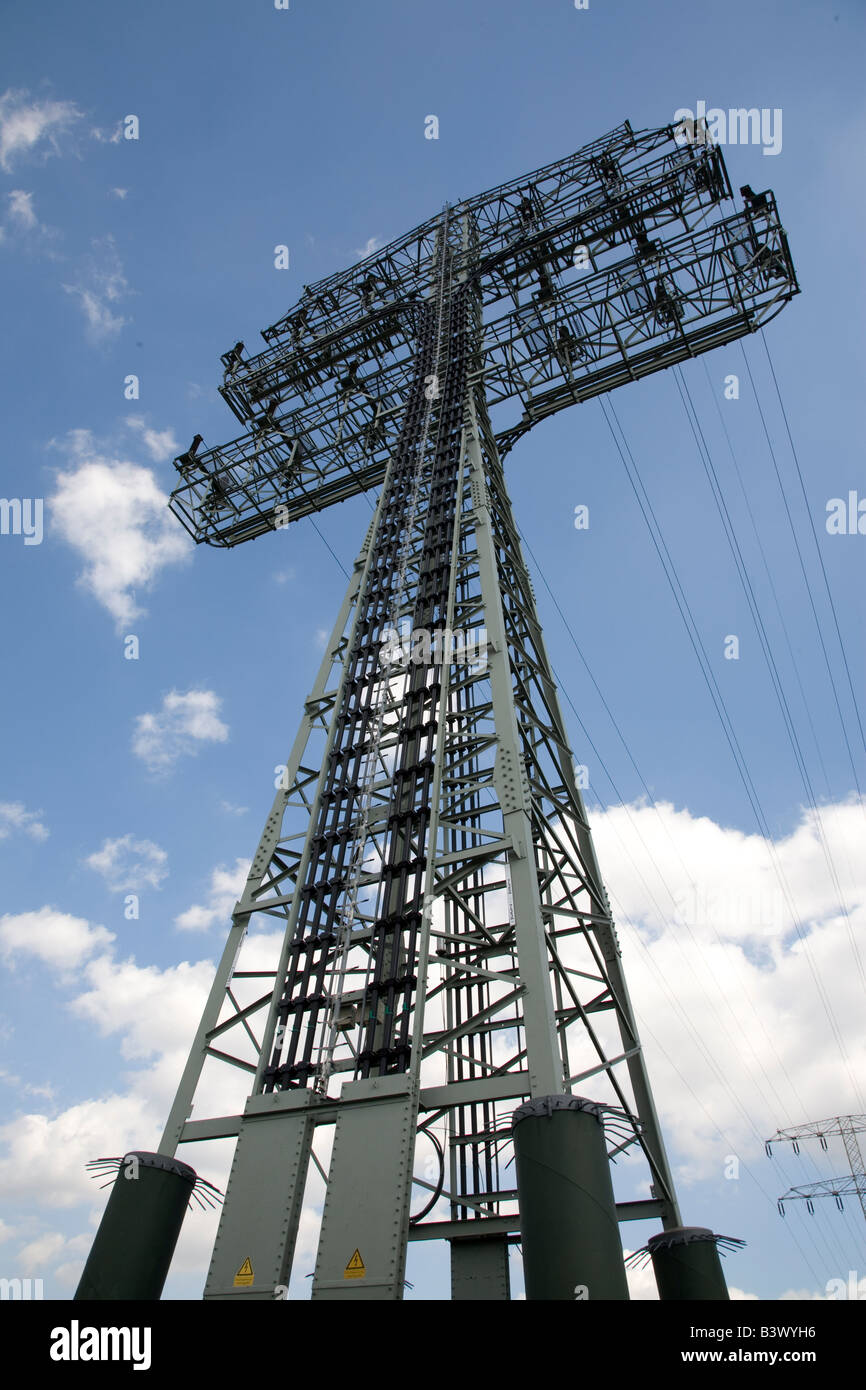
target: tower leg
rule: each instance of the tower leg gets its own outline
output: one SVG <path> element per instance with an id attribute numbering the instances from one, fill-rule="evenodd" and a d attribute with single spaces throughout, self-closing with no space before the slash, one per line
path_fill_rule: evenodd
<path id="1" fill-rule="evenodd" d="M 453 1300 L 501 1301 L 510 1299 L 510 1279 L 508 1259 L 509 1244 L 506 1239 L 494 1237 L 456 1239 L 451 1242 L 451 1296 Z"/>
<path id="2" fill-rule="evenodd" d="M 606 1145 L 599 1107 L 579 1096 L 546 1096 L 526 1102 L 515 1111 L 513 1126 L 527 1300 L 627 1300 L 629 1296 Z"/>
<path id="3" fill-rule="evenodd" d="M 406 1245 L 417 1114 L 417 1091 L 406 1074 L 372 1077 L 344 1084 L 336 1128 L 312 1294 L 313 1300 L 400 1300 L 404 1295 Z"/>
<path id="4" fill-rule="evenodd" d="M 652 1236 L 647 1243 L 661 1300 L 729 1300 L 729 1295 L 714 1234 L 708 1228 L 680 1227 Z"/>
<path id="5" fill-rule="evenodd" d="M 245 1299 L 260 1301 L 278 1298 L 277 1290 L 288 1283 L 298 1228 L 314 1130 L 311 1102 L 315 1098 L 306 1089 L 253 1096 L 248 1100 L 239 1133 L 204 1295 L 207 1300 Z"/>
<path id="6" fill-rule="evenodd" d="M 160 1297 L 196 1178 L 195 1170 L 178 1160 L 147 1152 L 130 1152 L 121 1160 L 116 1179 L 75 1295 L 75 1301 L 156 1300 Z"/>

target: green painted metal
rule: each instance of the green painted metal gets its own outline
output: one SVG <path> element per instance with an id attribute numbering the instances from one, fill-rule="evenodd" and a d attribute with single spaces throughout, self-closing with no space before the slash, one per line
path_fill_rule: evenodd
<path id="1" fill-rule="evenodd" d="M 249 1098 L 240 1129 L 204 1294 L 206 1300 L 274 1301 L 285 1297 L 296 1240 L 314 1129 L 311 1105 L 315 1098 L 306 1090 L 283 1094 L 257 1095 Z M 256 1193 L 259 1201 L 250 1201 L 250 1193 Z"/>
<path id="2" fill-rule="evenodd" d="M 741 212 L 720 214 L 731 193 L 720 150 L 679 146 L 671 127 L 635 133 L 627 123 L 569 157 L 447 210 L 359 264 L 306 288 L 300 304 L 264 333 L 267 349 L 245 360 L 241 344 L 225 355 L 222 394 L 248 432 L 224 446 L 199 452 L 200 435 L 180 459 L 172 507 L 198 541 L 231 547 L 357 493 L 385 484 L 263 832 L 160 1148 L 237 1133 L 237 1150 L 205 1296 L 254 1300 L 287 1281 L 317 1125 L 336 1126 L 312 1296 L 338 1299 L 401 1298 L 408 1239 L 451 1240 L 454 1298 L 508 1297 L 508 1240 L 522 1235 L 530 1299 L 627 1298 L 618 1221 L 656 1216 L 669 1231 L 681 1221 L 600 871 L 501 464 L 518 437 L 550 414 L 751 332 L 799 292 L 772 194 L 752 195 Z M 429 624 L 486 636 L 484 661 L 427 661 L 426 684 L 382 661 L 384 619 L 420 629 Z M 647 1160 L 650 1196 L 615 1207 L 608 1159 L 633 1147 Z M 235 1086 L 227 1116 L 189 1119 L 201 1076 L 227 1073 Z M 543 1107 L 516 1112 L 517 1191 L 507 1132 L 513 1106 L 527 1096 Z M 420 1154 L 432 1144 L 441 1161 L 435 1182 L 419 1176 Z M 399 530 L 384 502 L 393 483 L 407 500 Z M 565 1095 L 591 1078 L 603 1107 Z"/>
<path id="3" fill-rule="evenodd" d="M 135 1151 L 124 1155 L 75 1295 L 75 1301 L 156 1300 L 160 1298 L 190 1197 L 196 1182 L 196 1171 L 181 1161 L 157 1154 Z"/>
<path id="4" fill-rule="evenodd" d="M 717 1237 L 708 1228 L 678 1227 L 658 1234 L 650 1238 L 647 1244 L 651 1257 L 660 1299 L 666 1301 L 729 1300 L 729 1295 L 717 1246 Z"/>
<path id="5" fill-rule="evenodd" d="M 489 1236 L 481 1238 L 464 1238 L 451 1241 L 451 1300 L 496 1301 L 506 1301 L 510 1299 L 509 1244 L 506 1238 Z"/>
<path id="6" fill-rule="evenodd" d="M 514 1112 L 513 1126 L 527 1300 L 565 1301 L 627 1300 L 629 1295 L 600 1106 L 578 1096 L 556 1095 L 527 1102 Z"/>

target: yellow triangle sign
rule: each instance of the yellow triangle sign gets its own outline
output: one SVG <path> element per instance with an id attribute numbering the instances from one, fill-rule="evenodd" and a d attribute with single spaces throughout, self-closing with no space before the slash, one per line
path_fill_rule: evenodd
<path id="1" fill-rule="evenodd" d="M 253 1285 L 254 1279 L 254 1274 L 250 1259 L 251 1258 L 247 1257 L 235 1275 L 233 1283 L 235 1287 L 248 1287 Z"/>
<path id="2" fill-rule="evenodd" d="M 355 1278 L 363 1278 L 366 1274 L 366 1269 L 359 1250 L 356 1248 L 344 1271 L 344 1278 L 348 1279 Z"/>

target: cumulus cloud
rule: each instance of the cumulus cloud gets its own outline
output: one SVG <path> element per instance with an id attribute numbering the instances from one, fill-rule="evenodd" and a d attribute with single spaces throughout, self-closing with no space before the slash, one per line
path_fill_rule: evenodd
<path id="1" fill-rule="evenodd" d="M 112 235 L 91 242 L 93 252 L 82 262 L 76 282 L 63 285 L 63 289 L 78 300 L 85 318 L 88 337 L 94 342 L 101 342 L 116 335 L 128 320 L 116 311 L 116 305 L 131 292 Z"/>
<path id="2" fill-rule="evenodd" d="M 137 416 L 130 416 L 126 422 L 127 426 L 138 434 L 151 457 L 156 462 L 163 462 L 173 458 L 181 451 L 171 429 L 157 431 L 147 426 L 144 418 Z"/>
<path id="3" fill-rule="evenodd" d="M 94 1200 L 93 1188 L 85 1167 L 87 1161 L 104 1154 L 142 1147 L 142 1134 L 147 1140 L 153 1137 L 154 1123 L 141 1096 L 133 1093 L 85 1101 L 67 1108 L 55 1116 L 37 1113 L 20 1115 L 12 1122 L 0 1128 L 0 1142 L 6 1150 L 0 1159 L 0 1183 L 8 1202 L 29 1202 L 36 1199 L 42 1208 L 66 1208 Z"/>
<path id="4" fill-rule="evenodd" d="M 781 1124 L 854 1109 L 838 1050 L 816 997 L 809 956 L 827 982 L 834 1010 L 856 1066 L 862 1066 L 862 994 L 845 923 L 829 886 L 815 822 L 807 815 L 774 845 L 802 918 L 808 954 L 790 921 L 766 912 L 765 848 L 741 832 L 661 803 L 658 810 L 637 804 L 591 817 L 600 860 L 616 909 L 626 971 L 647 1050 L 654 1091 L 680 1186 L 720 1178 L 719 1154 L 748 1153 Z M 80 974 L 71 1013 L 102 1036 L 116 1038 L 118 1053 L 136 1068 L 114 1094 L 72 1105 L 58 1114 L 24 1115 L 0 1132 L 7 1153 L 0 1157 L 0 1182 L 11 1200 L 37 1202 L 43 1209 L 84 1204 L 94 1220 L 104 1194 L 95 1195 L 82 1167 L 87 1158 L 155 1144 L 214 972 L 212 962 L 185 963 L 166 969 L 117 960 L 106 946 L 70 952 Z M 823 1264 L 811 1280 L 791 1242 L 791 1222 L 770 1221 L 775 1190 L 769 1179 L 768 1221 L 759 1240 L 736 1227 L 751 1243 L 739 1257 L 732 1299 L 751 1301 L 754 1274 L 773 1258 L 775 1296 L 788 1300 L 847 1296 L 823 1283 L 849 1267 Z M 866 869 L 858 855 L 860 808 L 842 803 L 822 809 L 823 826 L 835 858 L 858 939 L 863 935 Z M 219 867 L 186 929 L 205 928 L 222 916 L 226 923 L 248 867 L 240 859 L 233 869 Z M 73 1284 L 81 1255 L 68 1242 L 82 1239 L 73 1228 L 59 1245 L 54 1220 L 47 1231 L 21 1230 L 5 1244 L 15 1269 L 15 1240 L 44 1241 L 45 1272 Z M 186 1222 L 173 1275 L 189 1270 L 202 1279 L 213 1239 L 215 1216 Z M 249 939 L 242 969 L 271 969 L 280 933 Z M 232 1113 L 239 1103 L 214 1090 L 196 1105 L 196 1115 Z M 651 1269 L 628 1275 L 633 1299 L 656 1297 Z M 217 1145 L 202 1146 L 201 1172 L 221 1183 Z M 302 1219 L 303 1254 L 314 1249 L 317 1212 L 308 1206 Z M 687 1204 L 697 1211 L 714 1189 L 710 1182 Z M 736 896 L 718 874 L 726 863 Z M 831 1167 L 845 1163 L 841 1152 L 825 1156 Z M 242 1089 L 248 1079 L 222 1067 Z M 184 1150 L 182 1156 L 197 1165 L 197 1153 Z"/>
<path id="5" fill-rule="evenodd" d="M 212 691 L 195 689 L 182 694 L 173 690 L 164 697 L 161 709 L 154 713 L 145 713 L 136 718 L 132 747 L 136 756 L 142 759 L 151 772 L 169 772 L 180 757 L 196 754 L 204 744 L 211 742 L 226 742 L 229 733 L 228 726 L 218 718 L 222 700 Z"/>
<path id="6" fill-rule="evenodd" d="M 136 588 L 150 586 L 165 567 L 188 560 L 193 544 L 168 509 L 168 497 L 159 487 L 151 470 L 136 463 L 100 454 L 89 431 L 79 430 L 70 433 L 67 444 L 74 466 L 57 476 L 54 494 L 47 499 L 53 525 L 65 541 L 76 550 L 85 563 L 78 582 L 110 612 L 120 633 L 145 612 L 135 599 Z"/>
<path id="7" fill-rule="evenodd" d="M 38 910 L 0 917 L 0 951 L 8 963 L 13 964 L 21 958 L 32 957 L 59 971 L 69 971 L 79 967 L 96 951 L 106 947 L 115 940 L 114 935 L 101 926 L 92 926 L 86 919 L 75 917 L 49 906 L 44 906 Z"/>
<path id="8" fill-rule="evenodd" d="M 123 121 L 118 121 L 113 127 L 106 129 L 99 127 L 94 127 L 90 129 L 90 137 L 100 143 L 105 143 L 118 144 L 121 140 L 123 136 Z"/>
<path id="9" fill-rule="evenodd" d="M 73 102 L 48 100 L 30 100 L 28 91 L 8 89 L 0 98 L 0 166 L 8 174 L 16 161 L 36 151 L 42 154 L 60 154 L 58 137 L 69 129 L 82 115 Z"/>
<path id="10" fill-rule="evenodd" d="M 163 969 L 155 966 L 140 966 L 132 957 L 122 961 L 104 952 L 88 962 L 83 970 L 84 990 L 70 1002 L 70 1012 L 93 1025 L 102 1036 L 119 1035 L 122 1056 L 130 1061 L 147 1061 L 158 1055 L 177 1053 L 179 1057 L 190 1046 L 193 1031 L 213 977 L 211 962 L 183 963 Z"/>
<path id="11" fill-rule="evenodd" d="M 15 831 L 21 831 L 33 839 L 43 841 L 48 838 L 49 832 L 40 819 L 43 811 L 29 812 L 22 802 L 0 802 L 0 840 L 7 838 Z"/>
<path id="12" fill-rule="evenodd" d="M 12 233 L 12 241 L 25 246 L 29 251 L 38 250 L 54 258 L 52 244 L 58 235 L 56 230 L 43 224 L 37 216 L 34 204 L 34 193 L 21 189 L 14 189 L 6 195 L 8 208 L 4 225 L 0 229 L 0 240 L 5 240 L 7 231 Z"/>
<path id="13" fill-rule="evenodd" d="M 362 259 L 372 254 L 381 247 L 382 243 L 377 236 L 369 237 L 363 248 L 355 248 L 355 254 Z"/>
<path id="14" fill-rule="evenodd" d="M 21 229 L 30 230 L 38 226 L 38 221 L 33 206 L 33 194 L 22 190 L 13 190 L 8 194 L 9 206 L 9 216 Z"/>
<path id="15" fill-rule="evenodd" d="M 591 815 L 593 834 L 618 923 L 625 966 L 668 1143 L 679 1153 L 679 1181 L 687 1183 L 721 1173 L 725 1154 L 737 1154 L 746 1162 L 762 1152 L 762 1142 L 779 1128 L 826 1114 L 860 1111 L 855 1081 L 866 1069 L 866 1040 L 858 943 L 866 939 L 866 864 L 858 850 L 863 834 L 862 809 L 849 800 L 821 809 L 821 820 L 846 899 L 854 945 L 830 877 L 815 816 L 804 811 L 796 828 L 773 845 L 784 886 L 780 886 L 764 840 L 667 805 L 616 807 Z M 847 1053 L 846 1063 L 836 1038 L 837 1029 Z"/>
<path id="16" fill-rule="evenodd" d="M 250 861 L 238 857 L 232 869 L 220 866 L 213 870 L 205 904 L 194 904 L 176 918 L 176 924 L 181 930 L 194 931 L 207 931 L 215 923 L 223 923 L 227 928 L 235 904 L 242 892 L 250 867 Z"/>
<path id="17" fill-rule="evenodd" d="M 106 839 L 101 849 L 88 856 L 85 862 L 91 868 L 102 875 L 108 888 L 113 892 L 137 891 L 147 887 L 158 888 L 169 872 L 166 866 L 167 852 L 150 840 L 135 840 L 131 833 L 115 839 Z"/>

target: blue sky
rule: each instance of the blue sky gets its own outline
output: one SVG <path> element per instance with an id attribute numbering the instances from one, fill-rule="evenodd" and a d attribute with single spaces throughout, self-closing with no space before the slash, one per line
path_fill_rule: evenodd
<path id="1" fill-rule="evenodd" d="M 45 501 L 42 544 L 0 534 L 5 664 L 0 822 L 3 1077 L 0 1170 L 3 1273 L 43 1277 L 47 1295 L 71 1295 L 102 1200 L 82 1170 L 86 1158 L 155 1144 L 247 863 L 340 601 L 348 571 L 370 514 L 364 498 L 256 542 L 229 553 L 193 548 L 166 509 L 174 454 L 200 431 L 210 445 L 235 435 L 236 423 L 216 392 L 220 354 L 240 337 L 249 345 L 314 282 L 456 201 L 564 155 L 629 118 L 634 128 L 668 124 L 680 107 L 756 107 L 783 112 L 781 151 L 740 144 L 724 148 L 732 185 L 775 190 L 803 292 L 765 332 L 805 484 L 805 501 L 761 339 L 735 345 L 685 368 L 777 662 L 821 815 L 814 817 L 672 373 L 617 391 L 614 405 L 657 515 L 739 740 L 797 912 L 790 912 L 598 401 L 539 425 L 507 458 L 507 477 L 519 524 L 541 568 L 529 562 L 578 760 L 590 768 L 589 804 L 687 1219 L 750 1242 L 728 1265 L 731 1282 L 750 1296 L 823 1295 L 827 1279 L 865 1271 L 858 1213 L 775 1214 L 776 1194 L 845 1164 L 841 1152 L 765 1159 L 758 1140 L 780 1126 L 863 1108 L 862 955 L 866 908 L 862 847 L 866 759 L 840 652 L 861 702 L 864 681 L 863 536 L 826 533 L 827 501 L 866 491 L 863 463 L 863 139 L 863 8 L 853 1 L 732 0 L 720 11 L 662 1 L 487 1 L 295 0 L 282 12 L 267 0 L 53 6 L 6 0 L 0 79 L 0 266 L 6 329 L 0 341 L 4 394 L 3 497 Z M 212 1229 L 191 1216 L 168 1292 L 197 1297 Z M 447 1296 L 444 1256 L 428 1251 L 409 1270 L 419 1296 Z M 785 491 L 816 609 L 813 615 L 782 498 Z M 582 662 L 563 615 L 623 734 L 626 751 Z M 833 595 L 842 648 L 823 584 L 810 517 Z M 290 247 L 290 269 L 274 269 L 273 246 Z M 740 399 L 723 399 L 727 374 L 740 376 Z M 124 919 L 124 897 L 139 894 L 140 918 Z M 589 530 L 571 524 L 578 503 L 590 506 Z M 139 376 L 140 399 L 123 399 L 127 375 Z M 427 114 L 439 116 L 439 140 L 423 138 Z M 739 661 L 723 658 L 729 634 L 740 637 Z M 122 138 L 127 115 L 139 117 L 139 139 Z M 763 410 L 783 488 L 779 485 L 757 405 Z M 123 658 L 127 635 L 139 638 L 138 660 Z M 740 1158 L 740 1177 L 724 1177 L 728 1155 Z"/>

